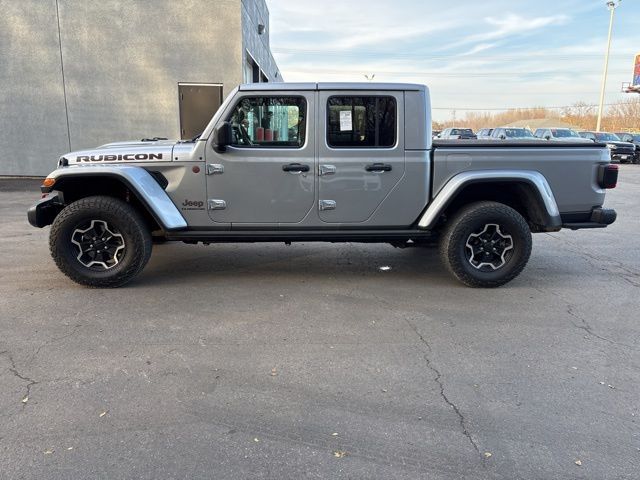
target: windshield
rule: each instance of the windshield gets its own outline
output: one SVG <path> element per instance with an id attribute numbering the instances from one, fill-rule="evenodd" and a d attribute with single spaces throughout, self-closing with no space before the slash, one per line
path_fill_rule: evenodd
<path id="1" fill-rule="evenodd" d="M 473 135 L 473 133 L 471 129 L 453 129 L 451 132 L 452 135 Z"/>
<path id="2" fill-rule="evenodd" d="M 529 129 L 521 128 L 507 128 L 509 129 L 505 129 L 505 136 L 508 138 L 535 138 L 531 131 Z"/>
<path id="3" fill-rule="evenodd" d="M 617 135 L 610 133 L 595 133 L 596 139 L 599 141 L 620 141 L 620 139 Z"/>
<path id="4" fill-rule="evenodd" d="M 552 129 L 551 131 L 553 136 L 557 138 L 565 138 L 576 137 L 580 138 L 580 137 L 577 133 L 572 130 L 568 129 Z"/>

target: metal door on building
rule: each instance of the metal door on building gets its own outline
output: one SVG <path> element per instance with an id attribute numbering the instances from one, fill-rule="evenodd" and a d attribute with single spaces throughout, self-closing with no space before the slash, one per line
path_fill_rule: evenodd
<path id="1" fill-rule="evenodd" d="M 193 138 L 200 134 L 208 124 L 221 105 L 223 100 L 223 84 L 178 83 L 179 93 L 180 131 L 181 139 L 185 140 Z"/>

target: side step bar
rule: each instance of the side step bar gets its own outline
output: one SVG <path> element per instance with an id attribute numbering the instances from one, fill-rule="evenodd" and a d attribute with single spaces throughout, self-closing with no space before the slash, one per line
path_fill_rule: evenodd
<path id="1" fill-rule="evenodd" d="M 427 231 L 413 230 L 326 230 L 292 231 L 281 230 L 273 231 L 253 230 L 217 231 L 183 231 L 167 232 L 166 239 L 174 241 L 181 241 L 189 243 L 205 242 L 214 243 L 263 242 L 349 242 L 372 243 L 402 241 L 433 238 L 433 234 Z"/>

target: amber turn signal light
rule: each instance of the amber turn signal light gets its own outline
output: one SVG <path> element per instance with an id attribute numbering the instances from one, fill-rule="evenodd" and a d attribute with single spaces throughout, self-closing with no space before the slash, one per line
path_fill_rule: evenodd
<path id="1" fill-rule="evenodd" d="M 45 178 L 43 182 L 42 186 L 47 187 L 52 187 L 55 183 L 56 180 L 53 178 Z"/>

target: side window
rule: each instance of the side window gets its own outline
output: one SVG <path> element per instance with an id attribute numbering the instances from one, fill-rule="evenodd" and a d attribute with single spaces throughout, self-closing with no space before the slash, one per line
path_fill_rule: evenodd
<path id="1" fill-rule="evenodd" d="M 233 138 L 232 146 L 259 148 L 301 148 L 305 142 L 306 118 L 306 100 L 301 97 L 244 97 L 236 105 L 228 121 L 232 124 Z"/>
<path id="2" fill-rule="evenodd" d="M 328 98 L 327 109 L 327 142 L 330 147 L 347 148 L 353 147 L 370 148 L 385 148 L 392 147 L 396 142 L 397 120 L 397 108 L 395 98 L 386 96 L 336 96 Z"/>

